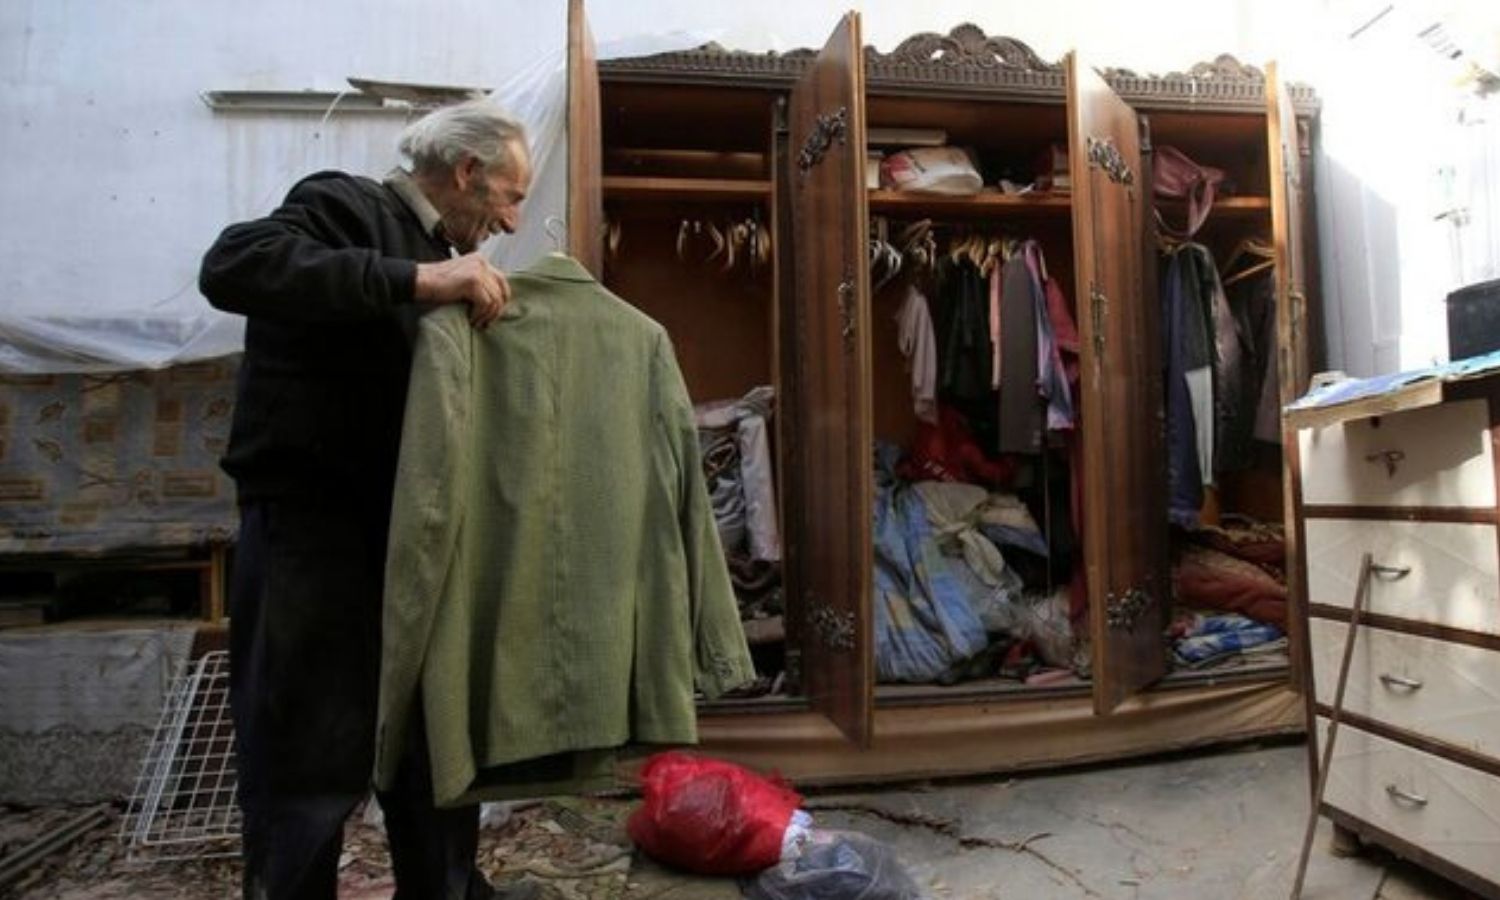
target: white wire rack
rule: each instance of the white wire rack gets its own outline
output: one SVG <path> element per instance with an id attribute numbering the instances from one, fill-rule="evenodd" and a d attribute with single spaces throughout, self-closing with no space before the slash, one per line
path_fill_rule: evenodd
<path id="1" fill-rule="evenodd" d="M 227 652 L 215 651 L 187 664 L 174 681 L 147 752 L 142 769 L 121 826 L 120 836 L 132 861 L 152 862 L 238 855 L 240 851 L 240 814 L 235 795 L 237 781 L 233 748 L 233 729 L 229 705 L 229 665 Z"/>

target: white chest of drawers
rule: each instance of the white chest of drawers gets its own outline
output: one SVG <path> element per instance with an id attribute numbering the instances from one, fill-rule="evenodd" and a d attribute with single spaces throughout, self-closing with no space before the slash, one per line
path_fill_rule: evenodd
<path id="1" fill-rule="evenodd" d="M 1296 407 L 1287 414 L 1289 468 L 1297 519 L 1303 660 L 1313 766 L 1320 764 L 1364 554 L 1371 555 L 1372 571 L 1354 644 L 1321 811 L 1341 829 L 1416 861 L 1487 897 L 1500 898 L 1500 506 L 1497 502 L 1497 444 L 1500 440 L 1500 370 L 1457 378 L 1439 378 L 1383 390 L 1339 404 Z"/>

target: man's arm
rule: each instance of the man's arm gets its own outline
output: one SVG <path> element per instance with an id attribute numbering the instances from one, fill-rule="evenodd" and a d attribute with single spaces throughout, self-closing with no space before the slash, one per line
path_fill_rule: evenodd
<path id="1" fill-rule="evenodd" d="M 410 260 L 385 255 L 375 247 L 374 204 L 348 176 L 316 176 L 296 184 L 280 208 L 265 218 L 228 227 L 204 257 L 199 278 L 200 289 L 214 307 L 228 312 L 309 323 L 369 318 L 381 315 L 397 304 L 413 302 L 417 263 Z"/>
<path id="2" fill-rule="evenodd" d="M 438 262 L 419 263 L 379 251 L 372 223 L 376 205 L 349 176 L 333 175 L 308 178 L 294 187 L 282 205 L 268 217 L 228 227 L 204 257 L 199 280 L 200 290 L 215 307 L 228 312 L 306 323 L 336 322 L 379 316 L 397 304 L 416 302 L 429 305 L 467 303 L 470 323 L 483 329 L 498 317 L 509 297 L 509 286 L 503 274 L 477 252 Z"/>

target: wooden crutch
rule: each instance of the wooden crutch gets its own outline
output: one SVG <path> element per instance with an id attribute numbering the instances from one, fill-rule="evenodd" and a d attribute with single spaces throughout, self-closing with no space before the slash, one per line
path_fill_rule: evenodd
<path id="1" fill-rule="evenodd" d="M 1322 757 L 1317 776 L 1316 788 L 1301 847 L 1291 900 L 1300 900 L 1311 848 L 1327 783 L 1335 740 L 1341 717 L 1344 694 L 1358 627 L 1367 596 L 1373 566 L 1371 554 L 1366 552 L 1363 556 L 1331 712 L 1330 723 L 1324 744 Z M 1313 729 L 1316 735 L 1314 720 Z"/>

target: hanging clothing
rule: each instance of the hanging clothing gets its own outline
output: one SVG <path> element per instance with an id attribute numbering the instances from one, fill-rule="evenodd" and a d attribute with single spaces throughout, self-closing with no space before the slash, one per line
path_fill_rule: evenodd
<path id="1" fill-rule="evenodd" d="M 937 338 L 939 345 L 939 373 L 938 386 L 942 396 L 953 401 L 967 412 L 970 405 L 987 403 L 992 396 L 991 373 L 993 355 L 989 344 L 988 309 L 988 285 L 975 266 L 966 260 L 955 263 L 945 258 L 939 267 L 939 318 L 937 322 Z"/>
<path id="2" fill-rule="evenodd" d="M 1265 385 L 1267 361 L 1272 367 L 1271 378 L 1274 386 L 1274 373 L 1276 340 L 1271 272 L 1262 276 L 1250 276 L 1225 288 L 1226 301 L 1233 318 L 1235 336 L 1241 349 L 1238 378 L 1227 382 L 1222 401 L 1226 409 L 1217 450 L 1216 465 L 1219 472 L 1243 470 L 1250 467 L 1254 460 L 1254 444 L 1262 394 Z M 1279 429 L 1279 403 L 1273 413 Z"/>
<path id="3" fill-rule="evenodd" d="M 937 350 L 934 330 L 927 298 L 913 285 L 908 285 L 905 299 L 896 316 L 899 348 L 906 360 L 910 375 L 912 400 L 915 414 L 919 420 L 934 424 L 938 422 L 937 405 Z"/>
<path id="4" fill-rule="evenodd" d="M 1201 279 L 1196 275 L 1197 257 L 1189 248 L 1194 245 L 1183 245 L 1168 257 L 1162 281 L 1163 341 L 1166 400 L 1166 438 L 1169 517 L 1174 523 L 1188 527 L 1196 525 L 1203 500 L 1203 485 L 1212 483 L 1213 435 L 1212 369 L 1215 355 L 1209 300 L 1203 296 Z"/>
<path id="5" fill-rule="evenodd" d="M 609 780 L 613 750 L 632 743 L 691 743 L 697 739 L 694 687 L 711 697 L 755 678 L 704 481 L 693 410 L 667 335 L 660 326 L 604 289 L 575 261 L 556 254 L 510 278 L 512 296 L 501 321 L 483 333 L 470 328 L 461 305 L 438 308 L 421 319 L 403 433 L 386 578 L 376 785 L 390 785 L 415 706 L 425 709 L 435 800 L 440 804 L 587 788 Z"/>
<path id="6" fill-rule="evenodd" d="M 1178 253 L 1188 253 L 1188 274 L 1194 281 L 1197 294 L 1203 304 L 1213 339 L 1212 475 L 1240 466 L 1245 442 L 1254 418 L 1252 397 L 1258 392 L 1261 371 L 1256 368 L 1256 341 L 1247 321 L 1230 303 L 1211 253 L 1205 246 L 1188 243 Z"/>
<path id="7" fill-rule="evenodd" d="M 1281 443 L 1281 409 L 1278 364 L 1279 335 L 1277 329 L 1277 305 L 1273 270 L 1267 270 L 1262 273 L 1245 278 L 1231 285 L 1229 290 L 1231 306 L 1240 322 L 1242 332 L 1252 337 L 1253 352 L 1250 367 L 1253 384 L 1246 387 L 1243 401 L 1246 405 L 1246 417 L 1251 420 L 1250 434 L 1256 440 L 1277 445 Z"/>
<path id="8" fill-rule="evenodd" d="M 1001 298 L 1002 370 L 999 410 L 999 448 L 1002 453 L 1036 454 L 1042 446 L 1043 404 L 1038 392 L 1039 370 L 1038 309 L 1043 307 L 1044 299 L 1039 297 L 1031 271 L 1019 253 L 1006 260 L 1003 269 Z"/>
<path id="9" fill-rule="evenodd" d="M 1067 369 L 1055 334 L 1050 294 L 1060 294 L 1060 289 L 1047 273 L 1040 244 L 1032 239 L 1023 245 L 1022 253 L 1032 280 L 1031 292 L 1036 306 L 1038 361 L 1038 390 L 1046 404 L 1046 423 L 1048 431 L 1063 431 L 1072 429 L 1076 422 L 1072 390 Z"/>

